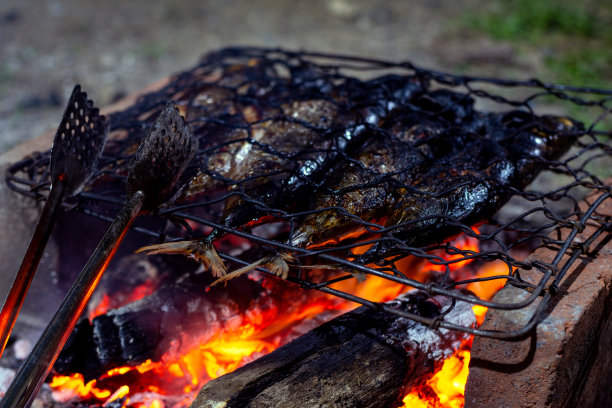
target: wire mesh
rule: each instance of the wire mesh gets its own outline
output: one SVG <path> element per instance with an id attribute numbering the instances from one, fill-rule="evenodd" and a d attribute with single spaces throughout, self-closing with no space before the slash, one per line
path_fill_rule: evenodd
<path id="1" fill-rule="evenodd" d="M 222 259 L 231 267 L 243 266 L 265 255 L 286 254 L 289 267 L 288 282 L 394 313 L 434 327 L 450 328 L 488 337 L 505 338 L 519 337 L 533 328 L 568 268 L 598 235 L 610 228 L 610 216 L 597 213 L 597 206 L 609 198 L 610 132 L 612 91 L 547 84 L 537 80 L 519 81 L 451 75 L 421 68 L 407 62 L 393 62 L 338 55 L 257 48 L 230 48 L 206 55 L 194 69 L 174 76 L 163 88 L 141 96 L 132 106 L 110 115 L 111 135 L 97 172 L 87 189 L 66 204 L 66 211 L 76 211 L 109 221 L 123 202 L 129 159 L 166 102 L 173 99 L 181 108 L 187 122 L 200 141 L 200 149 L 171 200 L 153 215 L 163 220 L 162 228 L 134 227 L 157 242 L 191 239 L 219 241 L 228 236 L 246 239 L 255 250 L 236 255 L 221 244 L 216 246 Z M 507 332 L 457 326 L 444 320 L 407 313 L 337 288 L 339 282 L 376 276 L 406 286 L 492 308 L 515 309 L 525 307 L 539 297 L 545 297 L 526 326 L 521 329 Z M 34 153 L 7 169 L 7 182 L 13 190 L 41 201 L 48 190 L 50 152 Z M 529 298 L 511 304 L 494 302 L 467 290 L 469 284 L 496 281 L 531 289 Z M 560 255 L 550 264 L 524 256 L 538 246 L 550 247 Z M 523 282 L 516 269 L 537 269 L 542 275 L 538 284 Z M 596 227 L 593 236 L 581 245 L 573 241 L 586 224 Z M 503 272 L 480 277 L 476 271 L 491 263 L 503 264 Z M 306 268 L 319 265 L 337 272 L 313 274 Z M 587 196 L 595 197 L 586 211 L 578 204 Z M 571 253 L 571 259 L 560 267 L 561 255 Z M 416 259 L 422 274 L 412 274 Z M 271 274 L 268 269 L 258 268 L 259 273 Z M 478 245 L 465 246 L 465 239 Z"/>

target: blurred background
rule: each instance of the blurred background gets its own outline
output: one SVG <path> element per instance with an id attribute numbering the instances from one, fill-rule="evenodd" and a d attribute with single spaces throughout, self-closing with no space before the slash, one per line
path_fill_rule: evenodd
<path id="1" fill-rule="evenodd" d="M 363 0 L 224 1 L 200 0 L 168 1 L 130 0 L 85 1 L 77 0 L 1 0 L 0 10 L 0 152 L 58 125 L 66 99 L 75 83 L 80 83 L 98 106 L 105 106 L 159 79 L 193 66 L 204 53 L 229 45 L 254 45 L 331 52 L 412 62 L 416 65 L 454 73 L 522 79 L 536 77 L 544 81 L 583 86 L 612 88 L 612 2 L 593 0 L 578 2 L 570 0 L 431 0 L 411 1 L 391 0 L 374 2 Z"/>

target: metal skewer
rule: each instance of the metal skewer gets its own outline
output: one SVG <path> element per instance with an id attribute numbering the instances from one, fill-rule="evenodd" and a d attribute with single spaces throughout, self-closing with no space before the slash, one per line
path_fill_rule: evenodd
<path id="1" fill-rule="evenodd" d="M 166 198 L 172 190 L 176 182 L 197 151 L 197 140 L 188 129 L 174 104 L 170 103 L 164 109 L 154 124 L 149 134 L 141 144 L 132 161 L 127 182 L 127 200 L 72 286 L 59 308 L 10 386 L 0 404 L 0 408 L 29 406 L 64 345 L 103 273 L 132 223 L 139 214 L 156 209 Z"/>
<path id="2" fill-rule="evenodd" d="M 80 192 L 95 170 L 108 133 L 108 126 L 105 119 L 87 98 L 87 94 L 81 91 L 80 85 L 76 85 L 72 93 L 53 142 L 50 167 L 52 184 L 49 194 L 31 241 L 0 313 L 0 357 L 3 352 L 8 340 L 51 233 L 63 200 Z"/>

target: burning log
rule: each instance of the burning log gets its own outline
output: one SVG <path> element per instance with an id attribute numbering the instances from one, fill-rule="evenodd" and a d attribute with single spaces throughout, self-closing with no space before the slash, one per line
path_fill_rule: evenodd
<path id="1" fill-rule="evenodd" d="M 176 333 L 187 332 L 190 326 L 199 325 L 203 327 L 224 324 L 233 314 L 246 308 L 246 304 L 240 301 L 240 297 L 249 298 L 245 293 L 254 289 L 246 288 L 228 293 L 222 300 L 216 291 L 203 297 L 203 289 L 206 285 L 201 275 L 190 275 L 160 289 L 152 295 L 101 315 L 91 321 L 84 319 L 78 323 L 53 368 L 60 373 L 82 372 L 86 378 L 92 379 L 117 366 L 139 364 L 150 358 L 154 361 L 159 360 L 169 345 L 164 339 L 174 337 Z M 89 356 L 86 360 L 81 356 Z"/>
<path id="2" fill-rule="evenodd" d="M 410 320 L 364 306 L 332 320 L 265 356 L 235 371 L 210 382 L 203 386 L 190 408 L 220 407 L 296 407 L 311 406 L 315 400 L 317 406 L 343 406 L 376 407 L 397 405 L 405 390 L 423 382 L 448 358 L 469 335 L 443 329 L 435 330 Z M 470 305 L 464 302 L 457 302 L 452 308 L 450 299 L 442 297 L 427 298 L 426 293 L 413 291 L 388 303 L 394 307 L 428 316 L 434 316 L 446 313 L 445 320 L 468 326 L 475 324 L 475 317 Z"/>
<path id="3" fill-rule="evenodd" d="M 136 366 L 150 360 L 156 363 L 172 353 L 177 353 L 206 342 L 219 333 L 236 329 L 249 323 L 249 314 L 255 310 L 271 318 L 282 312 L 291 313 L 294 305 L 305 304 L 307 300 L 315 301 L 325 295 L 317 292 L 300 290 L 297 286 L 292 290 L 273 281 L 265 285 L 260 282 L 249 279 L 236 280 L 226 287 L 221 286 L 206 289 L 212 279 L 208 274 L 189 273 L 162 287 L 151 295 L 98 316 L 91 321 L 84 319 L 78 323 L 54 366 L 55 372 L 62 374 L 82 373 L 87 381 L 98 377 L 112 368 L 124 366 Z"/>

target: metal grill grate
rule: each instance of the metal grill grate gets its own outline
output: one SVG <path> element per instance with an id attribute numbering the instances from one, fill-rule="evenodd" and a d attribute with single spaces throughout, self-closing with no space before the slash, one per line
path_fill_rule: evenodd
<path id="1" fill-rule="evenodd" d="M 610 196 L 610 185 L 605 184 L 612 151 L 610 136 L 612 91 L 546 84 L 536 80 L 517 81 L 449 75 L 403 63 L 325 54 L 251 48 L 228 48 L 205 56 L 198 67 L 175 76 L 160 90 L 142 96 L 133 106 L 110 115 L 111 139 L 107 144 L 98 173 L 89 187 L 67 205 L 67 209 L 110 221 L 123 201 L 129 158 L 166 102 L 173 99 L 182 108 L 188 124 L 200 140 L 200 150 L 174 198 L 154 215 L 166 221 L 161 228 L 134 227 L 159 242 L 182 239 L 214 238 L 222 243 L 224 235 L 247 239 L 252 247 L 237 257 L 223 245 L 216 247 L 229 267 L 243 266 L 267 254 L 292 254 L 289 282 L 393 313 L 430 325 L 496 338 L 515 338 L 532 329 L 563 276 L 592 240 L 610 227 L 610 218 L 597 214 L 597 207 Z M 407 286 L 492 308 L 519 309 L 543 295 L 544 299 L 524 329 L 510 332 L 489 331 L 471 327 L 460 327 L 444 320 L 444 315 L 432 318 L 404 312 L 333 287 L 340 281 L 374 275 Z M 50 152 L 31 155 L 7 169 L 7 182 L 12 189 L 40 201 L 48 189 Z M 470 282 L 502 280 L 521 287 L 531 286 L 531 297 L 515 304 L 501 304 L 481 299 L 460 288 Z M 468 204 L 482 188 L 488 194 L 480 211 L 442 211 L 457 202 L 458 192 L 468 195 Z M 418 280 L 410 277 L 401 266 L 409 256 L 438 271 Z M 390 222 L 398 208 L 407 207 L 406 197 L 414 197 L 412 204 L 443 203 L 407 221 L 405 211 Z M 559 252 L 553 263 L 524 259 L 524 254 L 542 244 Z M 505 263 L 508 274 L 479 278 L 471 275 L 472 270 L 495 261 Z M 562 159 L 547 157 L 542 151 L 567 139 L 574 142 Z M 535 286 L 521 280 L 516 268 L 535 268 L 541 272 L 541 281 Z M 452 236 L 461 233 L 478 241 L 478 250 L 458 247 Z M 587 223 L 596 227 L 594 235 L 582 244 L 573 241 Z M 324 265 L 349 272 L 315 274 L 301 266 Z M 501 183 L 507 163 L 513 164 L 516 181 Z M 524 148 L 524 141 L 538 137 L 545 142 L 535 150 Z M 577 205 L 585 196 L 598 192 L 586 212 Z M 474 263 L 457 269 L 452 266 L 469 259 Z M 571 259 L 561 266 L 561 256 L 571 252 Z M 539 173 L 539 179 L 525 187 Z M 485 220 L 477 230 L 472 226 Z"/>

